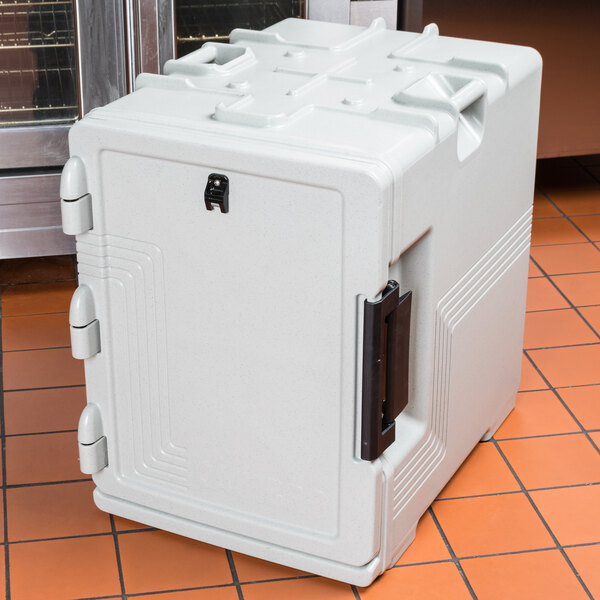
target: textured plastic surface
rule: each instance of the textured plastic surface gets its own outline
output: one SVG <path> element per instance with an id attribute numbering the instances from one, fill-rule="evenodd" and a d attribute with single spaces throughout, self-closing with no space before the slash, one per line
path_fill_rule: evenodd
<path id="1" fill-rule="evenodd" d="M 79 278 L 92 291 L 103 349 L 85 362 L 88 401 L 98 405 L 107 442 L 108 466 L 94 474 L 96 503 L 104 510 L 205 541 L 364 586 L 394 563 L 413 538 L 417 520 L 477 442 L 511 410 L 519 383 L 541 70 L 540 56 L 532 49 L 441 37 L 429 26 L 422 35 L 385 30 L 380 20 L 365 28 L 288 19 L 262 32 L 234 30 L 230 47 L 213 44 L 168 65 L 169 76 L 140 75 L 136 92 L 85 116 L 70 132 L 70 151 L 84 164 L 94 228 L 77 237 Z M 400 295 L 412 289 L 408 405 L 395 421 L 396 441 L 373 461 L 360 460 L 363 307 L 365 299 L 376 299 L 389 280 L 399 281 Z M 212 172 L 229 179 L 229 213 L 206 210 L 203 191 Z"/>

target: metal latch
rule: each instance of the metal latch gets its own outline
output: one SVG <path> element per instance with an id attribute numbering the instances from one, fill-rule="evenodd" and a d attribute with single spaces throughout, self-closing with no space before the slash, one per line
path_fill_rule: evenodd
<path id="1" fill-rule="evenodd" d="M 81 414 L 78 427 L 78 439 L 80 466 L 81 473 L 90 474 L 94 474 L 108 466 L 107 440 L 103 433 L 101 414 L 98 405 L 92 403 L 88 403 Z"/>
<path id="2" fill-rule="evenodd" d="M 399 284 L 395 281 L 389 281 L 380 298 L 375 301 L 365 301 L 364 308 L 362 409 L 361 446 L 361 458 L 365 460 L 373 460 L 381 455 L 395 440 L 395 419 L 408 404 L 408 375 L 410 323 L 412 292 L 399 296 Z"/>
<path id="3" fill-rule="evenodd" d="M 71 338 L 71 348 L 73 357 L 77 359 L 86 359 L 91 357 L 100 352 L 101 347 L 100 342 L 100 331 L 99 322 L 96 317 L 93 297 L 91 289 L 87 285 L 83 284 L 76 289 L 71 300 L 69 318 Z"/>
<path id="4" fill-rule="evenodd" d="M 205 205 L 208 210 L 212 211 L 215 207 L 219 207 L 222 213 L 229 213 L 229 179 L 224 175 L 213 173 L 209 175 L 205 190 Z"/>
<path id="5" fill-rule="evenodd" d="M 64 166 L 61 178 L 60 192 L 61 196 L 61 207 L 62 225 L 64 234 L 77 235 L 85 232 L 93 228 L 92 199 L 87 188 L 87 181 L 83 161 L 78 157 L 71 157 Z"/>

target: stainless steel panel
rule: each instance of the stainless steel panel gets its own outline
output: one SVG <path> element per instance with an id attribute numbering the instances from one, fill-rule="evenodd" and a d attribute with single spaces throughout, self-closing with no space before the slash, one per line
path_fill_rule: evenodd
<path id="1" fill-rule="evenodd" d="M 39 126 L 0 128 L 0 169 L 10 169 L 38 167 L 62 166 L 68 157 L 67 135 L 71 125 L 49 125 L 47 126 Z"/>
<path id="2" fill-rule="evenodd" d="M 49 202 L 55 202 L 59 200 L 60 196 L 60 173 L 54 173 L 50 174 L 38 174 L 22 176 L 18 176 L 0 177 L 0 205 L 16 205 Z"/>
<path id="3" fill-rule="evenodd" d="M 309 19 L 347 24 L 350 23 L 350 0 L 308 0 L 308 10 L 307 15 Z"/>
<path id="4" fill-rule="evenodd" d="M 80 113 L 82 115 L 97 107 L 115 100 L 127 93 L 126 60 L 123 4 L 122 0 L 76 0 L 77 58 L 77 65 L 79 76 L 79 91 Z"/>

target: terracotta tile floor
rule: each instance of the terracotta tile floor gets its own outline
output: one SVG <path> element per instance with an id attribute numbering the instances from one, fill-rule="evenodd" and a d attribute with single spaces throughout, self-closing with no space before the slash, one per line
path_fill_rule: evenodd
<path id="1" fill-rule="evenodd" d="M 92 503 L 92 483 L 78 471 L 75 427 L 86 398 L 82 365 L 70 357 L 66 314 L 75 283 L 72 257 L 0 261 L 1 339 L 3 377 L 0 402 L 2 444 L 0 514 L 0 562 L 0 596 L 16 600 L 55 600 L 136 598 L 161 600 L 398 599 L 455 599 L 510 600 L 600 598 L 600 243 L 600 156 L 541 162 L 538 167 L 521 389 L 515 409 L 490 442 L 480 443 L 419 522 L 416 539 L 395 567 L 367 589 L 356 588 L 183 538 L 100 512 Z"/>

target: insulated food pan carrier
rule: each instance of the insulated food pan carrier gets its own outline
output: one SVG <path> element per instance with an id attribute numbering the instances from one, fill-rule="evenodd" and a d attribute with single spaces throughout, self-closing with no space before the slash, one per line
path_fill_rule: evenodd
<path id="1" fill-rule="evenodd" d="M 421 35 L 387 30 L 379 19 L 367 28 L 288 19 L 263 31 L 233 30 L 230 45 L 213 43 L 165 66 L 166 76 L 140 75 L 135 92 L 91 113 L 73 127 L 61 188 L 64 231 L 77 236 L 79 282 L 70 313 L 73 354 L 85 360 L 88 404 L 79 423 L 81 470 L 94 475 L 96 504 L 103 510 L 206 542 L 358 585 L 366 585 L 395 562 L 412 540 L 419 517 L 480 439 L 490 437 L 514 405 L 520 374 L 541 71 L 540 56 L 528 48 L 440 37 L 432 24 Z"/>

